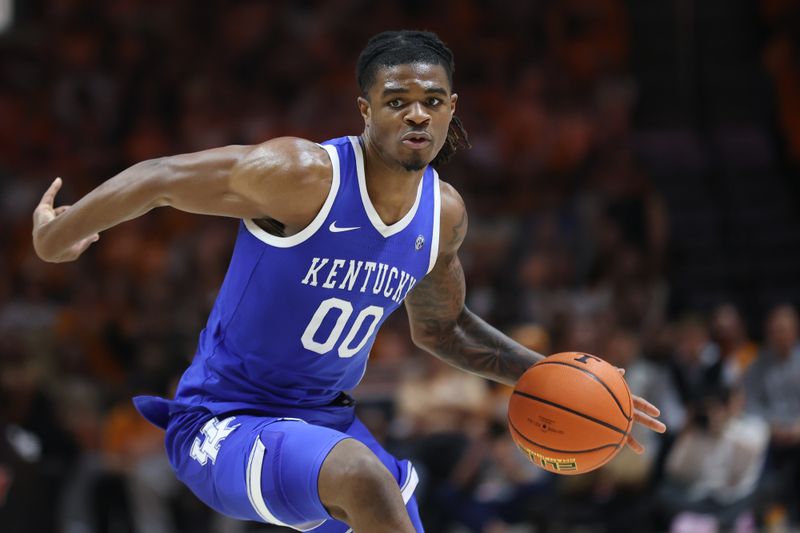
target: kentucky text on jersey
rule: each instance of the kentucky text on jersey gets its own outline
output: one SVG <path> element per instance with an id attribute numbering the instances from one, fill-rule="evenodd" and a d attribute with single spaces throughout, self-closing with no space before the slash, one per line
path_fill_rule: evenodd
<path id="1" fill-rule="evenodd" d="M 404 271 L 388 264 L 371 261 L 337 259 L 314 257 L 305 276 L 300 283 L 330 289 L 336 288 L 351 291 L 357 290 L 362 293 L 372 290 L 372 294 L 380 294 L 399 304 L 416 284 L 416 278 Z"/>

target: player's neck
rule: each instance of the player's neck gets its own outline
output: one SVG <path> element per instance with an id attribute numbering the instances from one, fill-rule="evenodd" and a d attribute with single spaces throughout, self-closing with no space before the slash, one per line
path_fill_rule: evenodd
<path id="1" fill-rule="evenodd" d="M 362 136 L 360 140 L 364 156 L 364 171 L 368 194 L 372 203 L 382 220 L 389 225 L 401 219 L 412 207 L 416 199 L 418 186 L 425 170 L 413 171 L 406 170 L 396 163 L 389 163 L 382 157 L 381 153 Z"/>

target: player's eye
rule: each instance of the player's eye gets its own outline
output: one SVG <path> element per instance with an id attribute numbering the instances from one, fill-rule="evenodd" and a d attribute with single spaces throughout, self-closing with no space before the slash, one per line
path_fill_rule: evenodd
<path id="1" fill-rule="evenodd" d="M 387 105 L 392 108 L 397 109 L 401 107 L 402 105 L 402 101 L 398 99 L 394 99 L 394 100 L 389 101 Z"/>
<path id="2" fill-rule="evenodd" d="M 443 103 L 442 100 L 436 97 L 432 97 L 428 99 L 428 105 L 431 106 L 437 106 Z"/>

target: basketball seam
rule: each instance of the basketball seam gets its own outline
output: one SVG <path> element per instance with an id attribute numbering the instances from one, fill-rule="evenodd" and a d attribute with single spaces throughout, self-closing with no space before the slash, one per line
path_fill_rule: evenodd
<path id="1" fill-rule="evenodd" d="M 558 365 L 567 366 L 583 372 L 587 374 L 603 386 L 607 390 L 614 400 L 623 416 L 626 420 L 630 421 L 631 417 L 626 414 L 619 400 L 615 394 L 610 388 L 599 376 L 588 370 L 568 363 L 557 361 L 543 361 L 537 364 L 540 365 L 553 364 Z"/>
<path id="2" fill-rule="evenodd" d="M 587 453 L 600 450 L 609 447 L 618 448 L 620 444 L 607 444 L 594 448 L 582 450 L 567 450 L 552 448 L 541 444 L 529 438 L 518 429 L 509 416 L 508 418 L 508 422 L 511 428 L 521 437 L 528 442 L 536 446 L 547 450 L 561 453 L 576 454 Z"/>
<path id="3" fill-rule="evenodd" d="M 629 421 L 626 433 L 622 436 L 618 445 L 624 447 L 626 441 L 632 430 L 632 426 L 633 424 L 632 420 L 629 420 Z"/>
<path id="4" fill-rule="evenodd" d="M 512 393 L 517 395 L 555 407 L 592 421 L 613 430 L 619 433 L 626 434 L 627 432 L 611 424 L 586 414 L 577 411 L 570 408 L 545 399 L 541 398 L 516 390 Z"/>
<path id="5" fill-rule="evenodd" d="M 595 466 L 592 470 L 604 466 L 612 460 L 616 455 L 616 454 L 612 452 L 607 455 L 599 464 Z M 624 435 L 620 441 L 620 445 L 619 443 L 615 448 L 619 448 L 624 445 L 623 443 L 627 436 L 628 435 Z"/>

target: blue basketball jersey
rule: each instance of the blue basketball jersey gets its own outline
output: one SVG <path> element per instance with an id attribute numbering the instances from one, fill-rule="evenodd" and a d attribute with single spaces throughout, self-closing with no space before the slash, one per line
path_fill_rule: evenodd
<path id="1" fill-rule="evenodd" d="M 200 405 L 215 413 L 246 409 L 326 406 L 342 392 L 356 387 L 364 373 L 369 353 L 379 327 L 401 303 L 412 287 L 432 269 L 438 253 L 440 201 L 438 175 L 428 166 L 419 184 L 414 205 L 402 219 L 392 225 L 383 224 L 371 202 L 366 187 L 363 152 L 358 137 L 343 137 L 322 143 L 332 162 L 333 170 L 330 192 L 319 213 L 305 229 L 287 238 L 268 234 L 250 219 L 241 222 L 231 262 L 206 326 L 201 333 L 195 358 L 178 385 L 175 401 L 182 405 Z"/>

